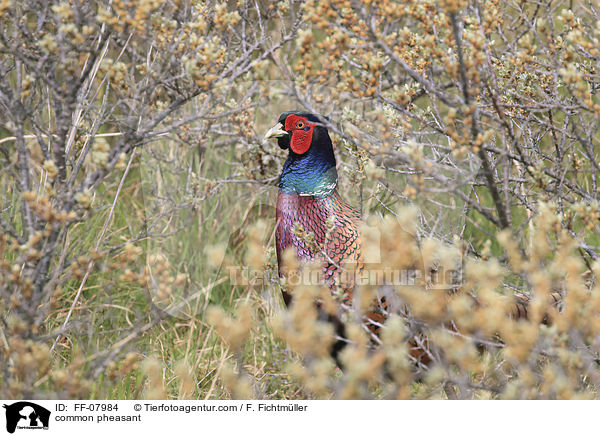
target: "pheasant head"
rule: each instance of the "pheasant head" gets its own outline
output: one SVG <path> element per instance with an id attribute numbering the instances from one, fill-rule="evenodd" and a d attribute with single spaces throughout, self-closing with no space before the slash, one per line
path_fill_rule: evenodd
<path id="1" fill-rule="evenodd" d="M 336 189 L 337 181 L 336 162 L 331 139 L 326 128 L 320 120 L 324 119 L 313 114 L 296 111 L 289 111 L 281 114 L 276 125 L 266 133 L 265 139 L 276 138 L 281 149 L 289 149 L 289 154 L 283 168 L 279 183 L 280 191 L 289 194 L 295 194 L 305 196 L 326 197 Z"/>

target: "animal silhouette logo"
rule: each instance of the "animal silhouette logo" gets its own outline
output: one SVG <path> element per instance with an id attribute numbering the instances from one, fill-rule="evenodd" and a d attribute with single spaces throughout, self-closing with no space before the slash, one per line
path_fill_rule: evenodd
<path id="1" fill-rule="evenodd" d="M 22 429 L 48 429 L 50 416 L 51 412 L 45 408 L 34 403 L 25 401 L 21 401 L 8 405 L 4 405 L 6 417 L 6 428 L 9 433 L 14 433 L 17 428 Z"/>

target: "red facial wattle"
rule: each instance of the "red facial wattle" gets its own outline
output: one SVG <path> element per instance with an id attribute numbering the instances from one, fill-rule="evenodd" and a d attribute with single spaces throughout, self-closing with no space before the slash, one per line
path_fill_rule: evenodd
<path id="1" fill-rule="evenodd" d="M 306 153 L 310 147 L 312 140 L 313 130 L 314 124 L 310 123 L 306 118 L 296 115 L 289 115 L 286 119 L 284 129 L 292 132 L 291 134 L 290 147 L 293 152 L 300 155 Z"/>

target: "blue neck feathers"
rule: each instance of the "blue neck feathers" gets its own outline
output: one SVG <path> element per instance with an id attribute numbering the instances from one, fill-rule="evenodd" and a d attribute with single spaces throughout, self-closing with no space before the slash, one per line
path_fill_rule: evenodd
<path id="1" fill-rule="evenodd" d="M 301 155 L 297 155 L 291 151 L 283 167 L 279 182 L 279 187 L 280 191 L 287 194 L 308 195 L 319 197 L 327 197 L 335 190 L 337 183 L 337 174 L 334 154 L 331 139 L 324 128 L 323 131 L 315 132 L 311 146 L 305 154 Z M 320 130 L 323 128 L 315 128 Z"/>

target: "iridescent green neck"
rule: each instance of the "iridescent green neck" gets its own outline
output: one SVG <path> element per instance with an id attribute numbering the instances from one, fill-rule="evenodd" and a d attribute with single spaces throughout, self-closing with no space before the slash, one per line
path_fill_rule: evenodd
<path id="1" fill-rule="evenodd" d="M 335 166 L 335 160 L 333 163 L 328 160 L 323 160 L 321 156 L 316 156 L 313 154 L 309 154 L 301 156 L 290 154 L 284 165 L 279 184 L 279 190 L 287 194 L 307 195 L 318 197 L 326 197 L 335 191 L 337 183 L 337 172 Z"/>

